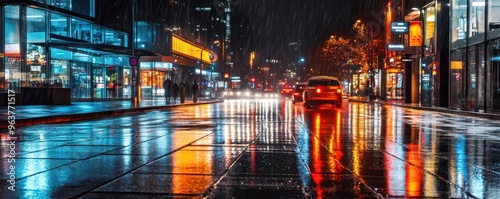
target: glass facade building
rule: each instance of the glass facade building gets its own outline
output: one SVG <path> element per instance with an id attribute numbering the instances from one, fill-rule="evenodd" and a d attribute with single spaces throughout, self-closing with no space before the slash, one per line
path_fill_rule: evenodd
<path id="1" fill-rule="evenodd" d="M 494 0 L 450 0 L 450 7 L 451 11 L 450 32 L 451 47 L 450 58 L 450 107 L 463 110 L 478 111 L 500 111 L 500 45 L 500 1 Z"/>
<path id="2" fill-rule="evenodd" d="M 71 89 L 71 98 L 130 98 L 130 68 L 128 61 L 130 55 L 128 34 L 97 25 L 92 21 L 94 14 L 94 0 L 33 0 L 35 1 L 11 2 L 6 2 L 0 5 L 2 16 L 0 16 L 0 54 L 2 58 L 0 62 L 0 91 L 5 92 L 9 89 L 20 93 L 23 87 L 58 87 Z"/>

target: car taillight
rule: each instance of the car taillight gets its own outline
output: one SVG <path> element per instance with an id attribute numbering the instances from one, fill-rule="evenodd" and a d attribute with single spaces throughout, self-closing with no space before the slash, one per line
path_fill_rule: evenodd
<path id="1" fill-rule="evenodd" d="M 320 88 L 317 88 L 316 91 L 316 93 L 321 93 L 322 92 Z"/>
<path id="2" fill-rule="evenodd" d="M 337 89 L 337 93 L 342 93 L 342 90 L 341 89 Z"/>

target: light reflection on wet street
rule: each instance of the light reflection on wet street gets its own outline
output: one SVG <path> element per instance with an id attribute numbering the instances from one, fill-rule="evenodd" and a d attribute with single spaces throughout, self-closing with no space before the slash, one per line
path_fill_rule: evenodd
<path id="1" fill-rule="evenodd" d="M 172 108 L 167 110 L 146 112 L 142 114 L 71 123 L 32 126 L 18 129 L 19 138 L 16 147 L 16 192 L 8 191 L 8 151 L 1 150 L 1 198 L 60 198 L 143 197 L 272 198 L 374 198 L 379 197 L 500 198 L 500 123 L 492 121 L 369 103 L 345 102 L 342 108 L 326 107 L 305 110 L 300 104 L 289 101 L 267 100 L 256 101 L 234 100 L 216 104 Z M 2 147 L 6 147 L 7 142 L 2 142 Z"/>

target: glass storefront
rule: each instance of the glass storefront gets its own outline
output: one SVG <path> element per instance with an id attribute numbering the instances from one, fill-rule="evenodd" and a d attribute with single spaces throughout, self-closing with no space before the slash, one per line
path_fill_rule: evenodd
<path id="1" fill-rule="evenodd" d="M 461 109 L 465 108 L 465 90 L 463 86 L 463 80 L 465 72 L 463 68 L 466 68 L 466 61 L 465 63 L 466 57 L 465 50 L 459 49 L 451 52 L 450 75 L 450 107 L 454 108 Z"/>
<path id="2" fill-rule="evenodd" d="M 1 91 L 5 92 L 8 89 L 14 90 L 18 93 L 21 86 L 22 79 L 21 76 L 21 67 L 22 63 L 21 48 L 20 20 L 20 6 L 4 6 L 5 14 L 5 23 L 2 25 L 4 26 L 5 42 L 4 49 L 5 47 L 4 71 L 0 71 L 0 78 L 3 90 Z"/>
<path id="3" fill-rule="evenodd" d="M 156 62 L 142 62 L 141 65 L 141 83 L 142 95 L 143 99 L 152 99 L 160 97 L 163 98 L 164 95 L 163 82 L 166 78 L 170 78 L 173 83 L 179 83 L 176 77 L 180 77 L 182 75 L 176 73 L 175 69 L 172 63 Z"/>
<path id="4" fill-rule="evenodd" d="M 392 68 L 387 70 L 386 87 L 386 99 L 403 99 L 403 95 L 404 89 L 403 91 L 404 80 L 403 78 L 404 76 L 402 69 Z"/>
<path id="5" fill-rule="evenodd" d="M 487 72 L 487 80 L 489 80 L 486 85 L 487 88 L 491 88 L 487 93 L 487 105 L 486 110 L 500 110 L 500 39 L 495 39 L 497 40 L 490 41 L 488 47 L 488 53 Z"/>
<path id="6" fill-rule="evenodd" d="M 500 2 L 493 0 L 470 0 L 466 1 L 458 0 L 451 0 L 451 27 L 450 31 L 452 40 L 451 50 L 450 75 L 450 107 L 474 111 L 500 111 L 500 105 L 498 85 L 498 69 L 497 63 L 500 59 L 497 51 L 500 34 Z M 464 31 L 468 37 L 461 37 Z M 487 36 L 483 33 L 489 31 Z"/>
<path id="7" fill-rule="evenodd" d="M 122 47 L 127 47 L 128 34 L 106 28 L 72 17 L 26 6 L 3 6 L 5 22 L 2 26 L 5 43 L 5 60 L 0 66 L 0 87 L 4 93 L 7 88 L 20 92 L 20 87 L 55 87 L 71 89 L 71 98 L 75 99 L 88 98 L 130 98 L 130 67 L 128 63 L 128 55 L 117 54 L 110 52 L 99 51 L 99 44 L 104 44 Z M 93 47 L 85 48 L 72 46 L 67 42 L 69 38 L 80 40 L 86 44 L 93 43 Z M 24 8 L 26 12 L 26 25 L 22 26 L 21 14 Z M 52 41 L 51 47 L 48 47 L 47 41 Z M 74 3 L 77 1 L 67 1 L 67 3 Z"/>

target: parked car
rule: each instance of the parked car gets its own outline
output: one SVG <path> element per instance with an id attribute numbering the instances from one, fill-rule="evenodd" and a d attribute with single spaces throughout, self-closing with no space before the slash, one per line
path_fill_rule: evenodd
<path id="1" fill-rule="evenodd" d="M 305 82 L 301 82 L 303 83 L 297 83 L 294 88 L 293 92 L 292 97 L 293 102 L 302 102 L 303 99 L 302 98 L 303 91 L 305 90 L 307 83 Z"/>
<path id="2" fill-rule="evenodd" d="M 331 76 L 316 76 L 308 79 L 306 87 L 303 93 L 303 103 L 304 107 L 309 108 L 314 105 L 329 104 L 333 104 L 339 107 L 343 106 L 342 105 L 342 100 L 343 90 L 341 86 L 338 78 Z"/>

